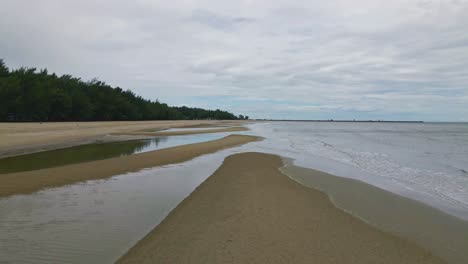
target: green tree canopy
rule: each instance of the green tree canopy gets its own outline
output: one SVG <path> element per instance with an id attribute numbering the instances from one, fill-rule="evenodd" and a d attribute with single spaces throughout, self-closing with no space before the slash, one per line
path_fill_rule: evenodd
<path id="1" fill-rule="evenodd" d="M 4 63 L 3 59 L 0 59 L 0 77 L 4 77 L 8 75 L 9 74 L 9 70 L 5 63 Z"/>
<path id="2" fill-rule="evenodd" d="M 9 70 L 4 61 L 0 58 L 0 121 L 99 121 L 122 120 L 165 120 L 188 119 L 238 119 L 236 115 L 225 111 L 183 107 L 172 107 L 158 101 L 147 100 L 129 90 L 124 90 L 119 87 L 114 88 L 101 81 L 95 79 L 86 82 L 69 75 L 58 76 L 53 73 L 49 74 L 46 69 L 40 70 L 33 68 L 21 68 L 14 70 Z"/>

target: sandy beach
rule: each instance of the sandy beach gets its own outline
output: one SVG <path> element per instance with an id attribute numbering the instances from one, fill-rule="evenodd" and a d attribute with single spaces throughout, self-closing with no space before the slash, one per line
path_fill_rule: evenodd
<path id="1" fill-rule="evenodd" d="M 232 147 L 259 140 L 260 138 L 251 136 L 237 135 L 230 135 L 221 139 L 179 146 L 148 152 L 133 155 L 107 159 L 52 168 L 30 171 L 6 174 L 1 175 L 0 193 L 0 197 L 18 194 L 28 194 L 42 189 L 61 186 L 76 183 L 82 181 L 107 178 L 115 175 L 147 168 L 183 162 L 198 156 L 218 151 L 222 149 Z"/>
<path id="2" fill-rule="evenodd" d="M 64 122 L 56 123 L 52 122 L 44 123 L 0 123 L 0 158 L 19 155 L 48 150 L 98 142 L 105 142 L 126 140 L 144 137 L 146 135 L 122 135 L 126 133 L 162 130 L 170 128 L 195 127 L 204 127 L 226 125 L 238 125 L 246 122 L 242 121 L 193 120 L 180 120 L 178 121 L 125 121 L 103 122 Z"/>
<path id="3" fill-rule="evenodd" d="M 203 134 L 210 133 L 233 132 L 245 131 L 249 130 L 245 127 L 237 126 L 218 128 L 216 126 L 212 125 L 213 126 L 205 126 L 208 128 L 205 130 L 193 130 L 189 129 L 194 127 L 186 127 L 186 130 L 182 131 L 167 131 L 161 130 L 163 131 L 149 132 L 142 131 L 140 132 L 125 132 L 113 133 L 110 135 L 119 135 L 126 136 L 124 135 L 137 136 L 173 136 L 182 135 Z"/>
<path id="4" fill-rule="evenodd" d="M 273 155 L 257 153 L 243 153 L 227 157 L 221 167 L 170 213 L 168 217 L 119 260 L 120 263 L 373 263 L 445 263 L 427 251 L 408 241 L 383 232 L 371 226 L 335 207 L 324 193 L 304 186 L 292 180 L 278 170 L 283 164 L 280 158 Z"/>

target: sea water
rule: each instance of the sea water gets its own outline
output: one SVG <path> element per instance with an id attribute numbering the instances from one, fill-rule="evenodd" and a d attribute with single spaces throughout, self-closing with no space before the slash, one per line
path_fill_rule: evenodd
<path id="1" fill-rule="evenodd" d="M 265 137 L 264 141 L 255 143 L 255 151 L 272 153 L 293 159 L 295 165 L 327 172 L 336 175 L 356 179 L 373 185 L 403 196 L 411 198 L 432 206 L 463 219 L 468 220 L 468 123 L 401 123 L 365 122 L 270 122 L 253 124 L 249 133 Z"/>

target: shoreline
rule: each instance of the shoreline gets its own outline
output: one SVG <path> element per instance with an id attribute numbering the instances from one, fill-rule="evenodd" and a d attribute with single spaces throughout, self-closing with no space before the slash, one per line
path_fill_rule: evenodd
<path id="1" fill-rule="evenodd" d="M 1 175 L 2 183 L 0 186 L 0 198 L 18 194 L 29 194 L 43 189 L 57 187 L 89 180 L 102 179 L 111 177 L 116 175 L 152 167 L 183 162 L 205 154 L 212 153 L 223 149 L 233 147 L 262 139 L 254 136 L 240 135 L 230 135 L 223 138 L 206 142 L 196 143 L 173 147 L 142 153 L 126 156 L 94 161 L 44 169 L 6 174 Z"/>
<path id="2" fill-rule="evenodd" d="M 149 137 L 144 135 L 129 135 L 124 133 L 133 132 L 142 132 L 152 130 L 162 130 L 172 128 L 199 127 L 199 126 L 216 128 L 222 125 L 238 126 L 247 123 L 244 121 L 220 120 L 176 120 L 174 121 L 119 121 L 97 122 L 61 122 L 39 123 L 0 123 L 0 158 L 4 158 L 9 157 L 34 153 L 44 151 L 71 147 L 85 144 L 115 142 L 136 139 L 143 139 Z M 123 133 L 123 135 L 111 135 L 114 133 Z"/>
<path id="3" fill-rule="evenodd" d="M 283 162 L 280 157 L 269 154 L 255 153 L 243 153 L 232 155 L 226 158 L 220 168 L 198 187 L 157 226 L 133 247 L 120 259 L 119 263 L 279 263 L 287 262 L 302 263 L 318 262 L 316 263 L 445 263 L 429 252 L 406 240 L 381 231 L 375 228 L 334 206 L 325 193 L 302 185 L 280 172 Z"/>
<path id="4" fill-rule="evenodd" d="M 383 231 L 414 242 L 436 254 L 451 263 L 463 264 L 468 262 L 468 256 L 464 253 L 468 245 L 468 237 L 463 234 L 468 234 L 468 222 L 423 203 L 388 191 L 359 180 L 343 177 L 312 169 L 293 165 L 289 159 L 285 159 L 286 165 L 281 168 L 281 172 L 300 184 L 327 194 L 334 206 L 361 220 Z"/>

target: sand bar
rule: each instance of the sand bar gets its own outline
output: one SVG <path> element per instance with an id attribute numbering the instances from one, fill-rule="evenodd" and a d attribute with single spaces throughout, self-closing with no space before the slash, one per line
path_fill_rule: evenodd
<path id="1" fill-rule="evenodd" d="M 82 181 L 107 178 L 115 175 L 151 167 L 183 162 L 204 154 L 215 152 L 222 149 L 232 147 L 261 139 L 253 136 L 237 135 L 230 135 L 221 139 L 179 146 L 148 152 L 127 156 L 89 162 L 39 170 L 14 173 L 0 175 L 0 197 L 18 194 L 24 194 L 31 193 L 46 188 L 57 187 Z"/>
<path id="2" fill-rule="evenodd" d="M 133 132 L 123 132 L 113 133 L 110 135 L 119 135 L 142 136 L 173 136 L 182 135 L 203 134 L 210 133 L 233 132 L 245 131 L 249 130 L 245 127 L 237 126 L 233 126 L 235 127 L 227 127 L 219 128 L 213 127 L 213 129 L 199 130 L 192 130 L 189 128 L 183 130 L 177 131 L 167 131 L 161 130 L 163 131 L 147 132 L 143 131 Z"/>
<path id="3" fill-rule="evenodd" d="M 290 179 L 278 170 L 283 164 L 280 158 L 272 155 L 256 153 L 244 153 L 227 157 L 222 166 L 175 209 L 169 214 L 167 218 L 120 259 L 120 263 L 373 263 L 445 263 L 418 246 L 395 236 L 387 234 L 336 208 L 324 193 L 304 186 Z"/>
<path id="4" fill-rule="evenodd" d="M 135 136 L 108 136 L 112 133 L 121 133 L 139 131 L 145 131 L 161 129 L 187 127 L 230 125 L 237 125 L 245 123 L 245 121 L 226 121 L 204 120 L 181 120 L 179 121 L 128 121 L 106 122 L 69 122 L 27 123 L 0 123 L 0 158 L 37 152 L 41 151 L 99 142 L 118 141 L 122 140 L 135 139 Z M 138 138 L 142 138 L 141 134 Z"/>

